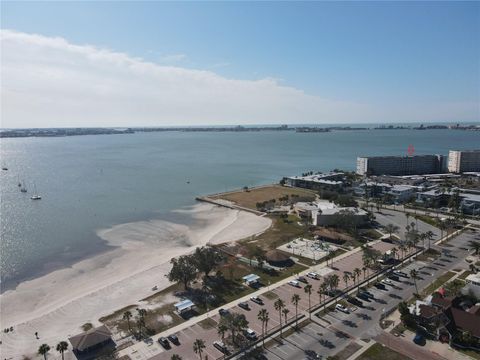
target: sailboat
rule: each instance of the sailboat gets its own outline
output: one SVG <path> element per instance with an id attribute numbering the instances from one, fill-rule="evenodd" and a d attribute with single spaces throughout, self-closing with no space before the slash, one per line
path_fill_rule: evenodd
<path id="1" fill-rule="evenodd" d="M 34 182 L 34 195 L 32 195 L 31 199 L 34 200 L 41 200 L 41 196 L 39 195 L 38 195 L 36 187 L 36 185 Z"/>
<path id="2" fill-rule="evenodd" d="M 20 191 L 23 193 L 26 193 L 27 191 L 26 184 L 24 180 L 23 183 L 23 187 L 21 183 L 18 184 L 22 187 L 20 187 Z"/>

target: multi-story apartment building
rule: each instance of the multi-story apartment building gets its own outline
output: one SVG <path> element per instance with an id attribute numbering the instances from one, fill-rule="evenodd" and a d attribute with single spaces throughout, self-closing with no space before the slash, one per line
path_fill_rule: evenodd
<path id="1" fill-rule="evenodd" d="M 448 160 L 448 171 L 453 173 L 472 172 L 476 172 L 480 171 L 480 150 L 460 151 L 450 150 Z"/>
<path id="2" fill-rule="evenodd" d="M 390 156 L 368 157 L 357 157 L 357 174 L 362 175 L 394 175 L 398 176 L 405 175 L 415 175 L 440 173 L 445 170 L 445 157 L 441 155 L 417 155 L 413 156 Z"/>

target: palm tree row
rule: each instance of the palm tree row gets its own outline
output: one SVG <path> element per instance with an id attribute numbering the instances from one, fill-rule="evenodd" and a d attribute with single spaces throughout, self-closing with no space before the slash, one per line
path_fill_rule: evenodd
<path id="1" fill-rule="evenodd" d="M 62 360 L 64 360 L 64 353 L 68 348 L 68 343 L 65 341 L 61 341 L 56 345 L 56 350 L 61 354 Z M 41 344 L 38 350 L 38 354 L 43 356 L 45 360 L 47 360 L 47 355 L 48 353 L 51 349 L 49 345 L 47 344 Z"/>

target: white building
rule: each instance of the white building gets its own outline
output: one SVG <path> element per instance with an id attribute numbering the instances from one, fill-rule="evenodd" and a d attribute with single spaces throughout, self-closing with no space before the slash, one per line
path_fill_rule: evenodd
<path id="1" fill-rule="evenodd" d="M 480 171 L 480 150 L 460 151 L 450 150 L 448 160 L 448 171 L 453 173 L 474 172 Z"/>
<path id="2" fill-rule="evenodd" d="M 350 213 L 353 215 L 353 219 L 356 225 L 360 225 L 366 222 L 368 218 L 368 213 L 362 209 L 357 208 L 353 207 L 339 207 L 334 203 L 326 201 L 318 201 L 317 204 L 317 210 L 312 211 L 312 221 L 313 225 L 318 226 L 328 226 L 335 225 L 339 221 L 339 217 L 346 213 Z"/>

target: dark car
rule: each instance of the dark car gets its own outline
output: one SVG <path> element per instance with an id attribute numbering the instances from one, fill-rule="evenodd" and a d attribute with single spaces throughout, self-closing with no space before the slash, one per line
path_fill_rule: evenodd
<path id="1" fill-rule="evenodd" d="M 385 285 L 379 282 L 378 282 L 374 284 L 374 288 L 375 287 L 379 289 L 383 289 L 382 290 L 386 289 Z"/>
<path id="2" fill-rule="evenodd" d="M 370 299 L 374 299 L 374 295 L 370 292 L 365 290 L 366 291 L 360 291 L 360 295 L 361 294 Z"/>
<path id="3" fill-rule="evenodd" d="M 308 284 L 308 280 L 303 276 L 299 276 L 296 280 L 302 282 L 306 284 Z"/>
<path id="4" fill-rule="evenodd" d="M 163 337 L 160 337 L 158 340 L 159 343 L 166 349 L 170 349 L 171 347 L 169 342 L 167 338 Z"/>
<path id="5" fill-rule="evenodd" d="M 219 312 L 220 316 L 223 316 L 221 317 L 229 315 L 231 313 L 227 310 L 222 308 L 218 310 L 220 311 Z"/>
<path id="6" fill-rule="evenodd" d="M 357 306 L 361 307 L 363 306 L 363 302 L 359 300 L 358 299 L 353 297 L 350 297 L 346 300 L 350 303 Z"/>
<path id="7" fill-rule="evenodd" d="M 250 310 L 249 304 L 246 302 L 241 302 L 237 305 L 241 308 L 246 310 Z"/>
<path id="8" fill-rule="evenodd" d="M 178 337 L 174 334 L 172 334 L 167 337 L 169 341 L 176 345 L 180 345 L 180 343 Z"/>
<path id="9" fill-rule="evenodd" d="M 390 273 L 389 275 L 388 273 L 388 278 L 397 282 L 401 281 L 400 280 L 398 276 L 396 274 Z"/>
<path id="10" fill-rule="evenodd" d="M 370 301 L 370 299 L 365 293 L 361 292 L 356 295 L 359 299 L 361 299 L 366 301 Z"/>

